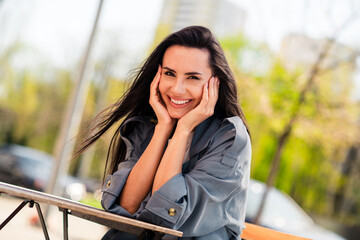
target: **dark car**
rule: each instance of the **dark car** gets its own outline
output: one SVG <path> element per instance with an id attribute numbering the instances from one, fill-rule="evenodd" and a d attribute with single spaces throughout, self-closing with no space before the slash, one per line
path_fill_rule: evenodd
<path id="1" fill-rule="evenodd" d="M 54 158 L 50 155 L 35 149 L 18 145 L 11 144 L 0 147 L 0 181 L 24 187 L 40 191 L 45 191 L 51 175 L 54 164 Z M 62 196 L 78 201 L 86 195 L 86 186 L 80 179 L 70 176 L 67 176 L 60 178 L 59 183 L 62 190 Z"/>
<path id="2" fill-rule="evenodd" d="M 313 220 L 304 212 L 296 202 L 287 195 L 281 192 L 275 188 L 271 188 L 268 194 L 267 200 L 260 218 L 258 224 L 273 229 L 295 235 L 316 240 L 345 240 L 344 238 L 334 233 L 315 224 Z M 254 221 L 256 215 L 266 186 L 264 183 L 251 179 L 248 191 L 248 196 L 246 210 L 246 221 L 250 223 Z"/>
<path id="3" fill-rule="evenodd" d="M 1 181 L 21 186 L 40 191 L 44 191 L 47 182 L 50 176 L 53 163 L 52 156 L 37 150 L 17 145 L 5 145 L 0 148 L 0 181 Z"/>

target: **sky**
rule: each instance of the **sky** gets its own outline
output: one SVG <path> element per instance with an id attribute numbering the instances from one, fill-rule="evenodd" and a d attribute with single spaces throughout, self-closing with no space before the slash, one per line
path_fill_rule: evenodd
<path id="1" fill-rule="evenodd" d="M 0 4 L 0 53 L 17 40 L 33 49 L 28 54 L 28 64 L 37 64 L 33 60 L 34 52 L 46 62 L 51 62 L 58 66 L 66 68 L 73 66 L 80 58 L 86 45 L 94 19 L 99 1 L 95 0 L 3 0 Z M 279 51 L 283 37 L 290 33 L 302 33 L 314 38 L 329 37 L 355 13 L 357 17 L 341 33 L 339 41 L 355 48 L 360 48 L 360 0 L 264 0 L 227 0 L 238 5 L 246 11 L 246 18 L 244 30 L 245 34 L 254 41 L 267 43 L 274 52 Z M 99 24 L 96 47 L 93 51 L 105 59 L 115 55 L 119 56 L 119 64 L 130 60 L 125 57 L 130 53 L 138 63 L 146 56 L 148 48 L 152 41 L 162 8 L 163 0 L 133 0 L 129 1 L 115 0 L 105 0 Z"/>
<path id="2" fill-rule="evenodd" d="M 97 0 L 24 0 L 4 0 L 0 8 L 0 47 L 0 52 L 12 44 L 15 40 L 19 40 L 26 45 L 39 51 L 45 59 L 49 59 L 57 65 L 65 67 L 73 65 L 80 57 L 87 43 L 94 20 L 99 1 Z M 109 52 L 112 45 L 116 49 L 120 43 L 128 51 L 134 50 L 136 54 L 147 47 L 148 42 L 152 40 L 157 21 L 160 13 L 162 0 L 151 1 L 135 0 L 129 1 L 105 0 L 103 7 L 98 29 L 97 40 L 103 45 L 108 45 L 107 49 Z"/>
<path id="3" fill-rule="evenodd" d="M 314 38 L 330 37 L 334 34 L 335 30 L 344 24 L 352 15 L 356 14 L 357 19 L 351 22 L 348 26 L 342 33 L 339 41 L 350 45 L 359 47 L 360 33 L 360 5 L 360 1 L 356 0 L 273 0 L 255 0 L 251 1 L 245 0 L 231 0 L 238 4 L 248 12 L 247 22 L 245 28 L 246 33 L 253 38 L 259 41 L 266 41 L 273 49 L 278 50 L 281 44 L 281 40 L 286 34 L 294 32 L 304 34 Z"/>

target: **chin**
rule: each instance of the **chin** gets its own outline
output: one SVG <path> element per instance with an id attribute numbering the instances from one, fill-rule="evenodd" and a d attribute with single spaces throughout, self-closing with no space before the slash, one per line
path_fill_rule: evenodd
<path id="1" fill-rule="evenodd" d="M 173 119 L 177 119 L 178 120 L 185 115 L 171 115 L 169 116 Z"/>
<path id="2" fill-rule="evenodd" d="M 174 119 L 179 119 L 183 117 L 186 113 L 169 113 L 170 117 Z"/>

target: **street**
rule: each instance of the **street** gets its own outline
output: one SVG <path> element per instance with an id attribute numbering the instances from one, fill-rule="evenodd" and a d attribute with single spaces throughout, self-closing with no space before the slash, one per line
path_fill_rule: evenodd
<path id="1" fill-rule="evenodd" d="M 37 216 L 37 212 L 35 206 L 31 209 L 28 204 L 0 231 L 0 240 L 10 240 L 23 239 L 34 240 L 45 239 L 41 226 L 33 226 L 30 220 Z M 99 240 L 103 236 L 107 229 L 106 227 L 80 218 L 69 215 L 68 222 L 69 240 Z M 46 224 L 48 229 L 49 236 L 51 240 L 59 240 L 63 239 L 63 214 L 59 211 L 57 207 L 51 207 L 49 211 L 49 216 Z M 19 206 L 22 201 L 23 200 L 14 198 L 1 194 L 0 197 L 0 224 Z M 43 212 L 44 208 L 42 204 L 41 208 Z"/>

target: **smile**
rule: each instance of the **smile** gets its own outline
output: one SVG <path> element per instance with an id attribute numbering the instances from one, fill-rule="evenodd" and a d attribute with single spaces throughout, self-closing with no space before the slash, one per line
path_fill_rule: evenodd
<path id="1" fill-rule="evenodd" d="M 175 104 L 178 105 L 183 105 L 191 101 L 192 100 L 177 100 L 170 98 L 170 101 Z"/>

